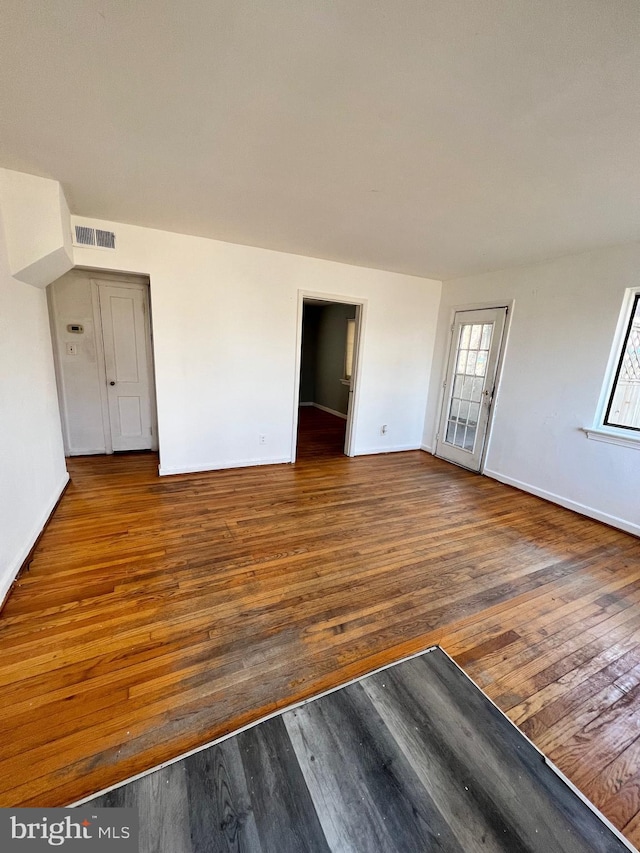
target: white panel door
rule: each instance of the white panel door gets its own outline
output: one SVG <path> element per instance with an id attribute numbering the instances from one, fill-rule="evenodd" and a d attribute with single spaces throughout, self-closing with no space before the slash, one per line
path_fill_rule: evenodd
<path id="1" fill-rule="evenodd" d="M 152 415 L 150 350 L 148 332 L 148 289 L 144 286 L 123 286 L 99 282 L 98 286 L 103 335 L 109 417 L 113 451 L 152 449 L 153 444 L 153 420 Z"/>
<path id="2" fill-rule="evenodd" d="M 504 307 L 498 308 L 455 312 L 444 391 L 443 405 L 436 444 L 436 455 L 472 470 L 480 470 L 489 422 L 489 416 L 495 389 L 495 382 L 507 311 Z"/>

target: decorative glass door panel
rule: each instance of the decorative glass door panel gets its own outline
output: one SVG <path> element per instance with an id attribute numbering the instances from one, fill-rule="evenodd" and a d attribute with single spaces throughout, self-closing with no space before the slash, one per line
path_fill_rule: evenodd
<path id="1" fill-rule="evenodd" d="M 489 421 L 489 412 L 506 314 L 506 308 L 459 312 L 455 315 L 441 420 L 436 446 L 436 454 L 473 470 L 479 470 Z"/>
<path id="2" fill-rule="evenodd" d="M 460 338 L 458 346 L 453 386 L 448 415 L 446 439 L 447 443 L 473 452 L 477 435 L 477 428 L 493 330 L 493 323 L 473 323 L 460 325 Z"/>

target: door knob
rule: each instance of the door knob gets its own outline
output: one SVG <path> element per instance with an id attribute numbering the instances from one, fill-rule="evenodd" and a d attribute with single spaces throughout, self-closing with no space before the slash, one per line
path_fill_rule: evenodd
<path id="1" fill-rule="evenodd" d="M 115 381 L 111 381 L 109 382 L 110 386 L 115 386 Z"/>

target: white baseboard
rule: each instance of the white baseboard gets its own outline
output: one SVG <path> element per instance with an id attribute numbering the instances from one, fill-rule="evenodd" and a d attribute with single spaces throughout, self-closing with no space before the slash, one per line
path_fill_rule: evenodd
<path id="1" fill-rule="evenodd" d="M 483 473 L 489 477 L 559 505 L 576 512 L 632 534 L 640 537 L 640 525 L 628 521 L 564 497 L 510 477 L 503 475 L 498 472 L 485 468 Z"/>
<path id="2" fill-rule="evenodd" d="M 69 480 L 69 474 L 65 470 L 65 475 L 45 509 L 39 517 L 37 522 L 33 527 L 22 548 L 3 573 L 0 583 L 0 607 L 1 607 L 17 575 L 47 523 Z"/>
<path id="3" fill-rule="evenodd" d="M 345 420 L 347 419 L 347 415 L 317 403 L 311 403 L 312 406 L 318 409 L 338 417 Z"/>
<path id="4" fill-rule="evenodd" d="M 389 445 L 358 450 L 355 455 L 359 456 L 379 454 L 412 451 L 421 449 L 419 444 L 411 444 L 409 445 L 396 445 L 389 446 Z"/>
<path id="5" fill-rule="evenodd" d="M 432 447 L 428 445 L 422 444 L 419 449 L 433 455 L 434 451 Z"/>
<path id="6" fill-rule="evenodd" d="M 212 471 L 267 465 L 271 465 L 291 463 L 291 457 L 283 457 L 266 459 L 262 458 L 203 463 L 193 466 L 163 467 L 159 467 L 159 476 L 167 476 L 179 474 L 196 473 L 204 473 Z"/>
<path id="7" fill-rule="evenodd" d="M 313 407 L 315 404 L 312 402 L 299 402 L 299 407 Z"/>

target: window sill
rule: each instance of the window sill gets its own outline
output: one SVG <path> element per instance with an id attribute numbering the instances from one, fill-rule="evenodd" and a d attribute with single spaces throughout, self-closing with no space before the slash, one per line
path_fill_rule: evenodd
<path id="1" fill-rule="evenodd" d="M 587 438 L 594 440 L 640 450 L 640 433 L 637 437 L 618 431 L 608 430 L 603 428 L 583 428 Z"/>

